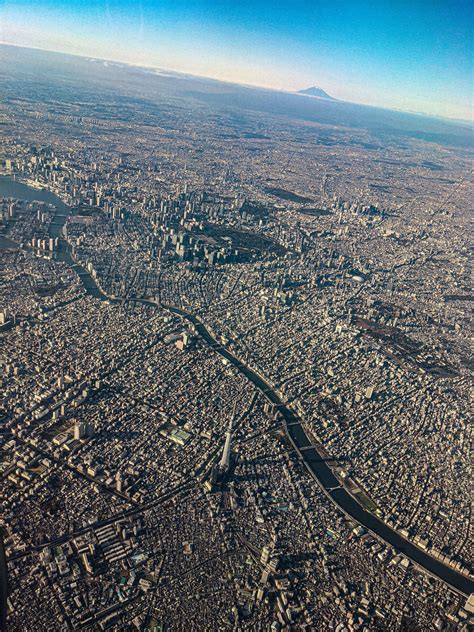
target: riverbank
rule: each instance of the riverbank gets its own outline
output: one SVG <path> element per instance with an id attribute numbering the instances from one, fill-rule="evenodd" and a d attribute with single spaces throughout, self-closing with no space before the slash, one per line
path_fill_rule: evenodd
<path id="1" fill-rule="evenodd" d="M 474 592 L 474 583 L 472 579 L 433 557 L 402 536 L 374 514 L 364 508 L 348 490 L 344 488 L 326 461 L 312 444 L 297 415 L 284 401 L 278 393 L 257 370 L 246 365 L 230 351 L 216 340 L 204 323 L 193 314 L 180 308 L 168 305 L 160 305 L 165 309 L 185 319 L 194 325 L 198 333 L 213 349 L 232 364 L 256 386 L 270 402 L 277 406 L 283 417 L 288 438 L 304 463 L 309 473 L 331 501 L 346 515 L 412 561 L 415 565 L 429 574 L 443 581 L 455 590 L 466 595 Z M 29 192 L 33 199 L 38 199 L 38 193 L 47 193 L 56 200 L 48 203 L 56 204 L 58 211 L 53 224 L 59 240 L 58 257 L 78 273 L 87 293 L 102 300 L 117 302 L 124 300 L 120 297 L 109 297 L 87 270 L 79 265 L 73 258 L 71 247 L 62 235 L 62 229 L 72 211 L 53 193 L 34 190 Z M 130 299 L 134 301 L 158 307 L 157 302 L 150 299 Z M 27 186 L 15 181 L 15 185 L 19 185 L 18 194 Z M 1 185 L 2 179 L 0 177 L 0 196 L 4 195 Z"/>

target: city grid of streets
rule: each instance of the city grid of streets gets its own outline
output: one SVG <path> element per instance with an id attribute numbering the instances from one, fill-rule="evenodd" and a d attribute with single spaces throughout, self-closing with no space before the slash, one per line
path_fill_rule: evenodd
<path id="1" fill-rule="evenodd" d="M 0 197 L 2 384 L 3 393 L 0 473 L 8 585 L 7 616 L 9 629 L 202 629 L 467 630 L 474 606 L 470 598 L 469 391 L 471 387 L 469 205 L 473 185 L 466 175 L 473 150 L 435 135 L 429 139 L 352 124 L 323 123 L 215 102 L 197 80 L 192 95 L 175 79 L 141 77 L 137 69 L 112 69 L 87 60 L 69 61 L 52 54 L 35 63 L 60 65 L 62 81 L 22 82 L 22 66 L 33 63 L 24 50 L 20 54 L 18 77 L 0 76 L 3 92 Z M 123 73 L 120 83 L 110 82 L 109 72 Z M 79 65 L 73 77 L 68 63 Z"/>

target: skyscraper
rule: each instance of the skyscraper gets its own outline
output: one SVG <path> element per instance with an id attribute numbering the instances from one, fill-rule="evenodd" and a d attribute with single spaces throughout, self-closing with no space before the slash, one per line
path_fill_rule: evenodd
<path id="1" fill-rule="evenodd" d="M 224 448 L 219 466 L 219 470 L 225 471 L 229 469 L 230 462 L 231 448 L 232 428 L 235 416 L 236 407 L 236 403 L 235 401 L 233 410 L 226 436 Z"/>

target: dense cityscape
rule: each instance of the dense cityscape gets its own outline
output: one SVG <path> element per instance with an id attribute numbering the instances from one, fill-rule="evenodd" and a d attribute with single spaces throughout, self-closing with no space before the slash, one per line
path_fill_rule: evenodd
<path id="1" fill-rule="evenodd" d="M 7 630 L 423 630 L 468 630 L 472 624 L 470 419 L 472 387 L 472 249 L 469 223 L 474 191 L 469 173 L 473 150 L 455 126 L 431 121 L 424 132 L 412 131 L 417 119 L 367 126 L 362 110 L 344 111 L 304 95 L 291 95 L 296 113 L 267 108 L 263 101 L 274 97 L 250 89 L 234 104 L 231 86 L 84 59 L 3 47 L 2 64 L 17 68 L 17 76 L 1 69 L 0 226 L 0 334 L 2 343 L 0 453 L 3 543 L 6 557 Z"/>

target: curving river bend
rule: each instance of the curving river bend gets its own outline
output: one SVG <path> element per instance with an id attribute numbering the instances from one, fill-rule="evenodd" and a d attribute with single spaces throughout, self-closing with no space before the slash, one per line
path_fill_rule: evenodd
<path id="1" fill-rule="evenodd" d="M 374 514 L 365 510 L 362 506 L 346 489 L 342 487 L 329 466 L 312 445 L 299 419 L 261 375 L 245 364 L 217 341 L 205 325 L 193 314 L 175 306 L 161 305 L 166 309 L 192 323 L 201 337 L 218 353 L 225 358 L 253 383 L 276 406 L 284 418 L 287 435 L 303 461 L 310 474 L 328 496 L 343 512 L 411 560 L 416 565 L 432 575 L 440 579 L 459 592 L 468 595 L 474 591 L 474 581 L 470 578 L 431 556 L 389 526 Z M 40 191 L 7 177 L 0 177 L 0 197 L 14 197 L 19 199 L 40 200 L 56 205 L 58 212 L 52 224 L 50 232 L 52 237 L 59 237 L 59 247 L 58 258 L 70 265 L 80 276 L 87 293 L 102 300 L 110 300 L 98 287 L 88 272 L 76 264 L 71 255 L 69 246 L 62 236 L 62 229 L 72 211 L 58 197 L 47 191 Z M 141 299 L 140 302 L 157 306 L 156 301 Z"/>

